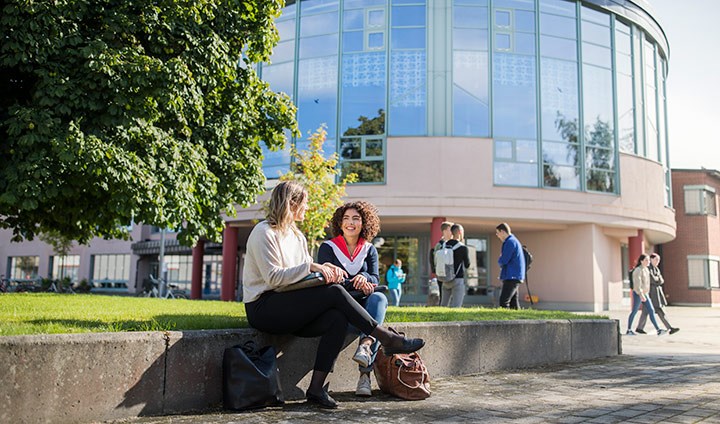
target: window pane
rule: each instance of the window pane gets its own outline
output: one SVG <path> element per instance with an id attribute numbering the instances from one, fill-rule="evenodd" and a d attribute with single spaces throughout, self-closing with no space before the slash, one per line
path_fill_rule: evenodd
<path id="1" fill-rule="evenodd" d="M 453 11 L 453 26 L 457 28 L 459 27 L 488 29 L 488 8 L 454 6 Z"/>
<path id="2" fill-rule="evenodd" d="M 488 34 L 487 30 L 481 29 L 453 29 L 453 48 L 457 50 L 475 50 L 488 51 Z"/>
<path id="3" fill-rule="evenodd" d="M 688 283 L 689 287 L 706 287 L 706 261 L 701 259 L 688 259 Z"/>
<path id="4" fill-rule="evenodd" d="M 338 33 L 334 34 L 305 38 L 301 38 L 300 43 L 299 58 L 302 59 L 326 56 L 337 54 L 338 46 Z"/>
<path id="5" fill-rule="evenodd" d="M 385 27 L 385 10 L 369 10 L 368 13 L 368 24 L 367 22 L 368 27 Z"/>
<path id="6" fill-rule="evenodd" d="M 684 196 L 685 210 L 686 214 L 698 214 L 702 212 L 701 203 L 701 190 L 693 189 L 686 189 L 684 192 Z"/>
<path id="7" fill-rule="evenodd" d="M 362 52 L 364 49 L 364 31 L 354 31 L 352 32 L 347 32 L 343 33 L 343 44 L 342 48 L 343 52 Z"/>
<path id="8" fill-rule="evenodd" d="M 364 20 L 365 10 L 346 10 L 343 15 L 343 30 L 364 29 Z"/>
<path id="9" fill-rule="evenodd" d="M 385 47 L 384 36 L 384 32 L 377 32 L 373 33 L 368 33 L 368 49 L 382 49 Z"/>
<path id="10" fill-rule="evenodd" d="M 298 67 L 298 123 L 303 137 L 307 137 L 308 132 L 312 133 L 323 123 L 327 124 L 328 138 L 334 138 L 336 133 L 337 93 L 338 78 L 337 73 L 337 55 L 323 58 L 300 60 Z M 326 148 L 325 153 L 330 154 L 335 150 Z M 330 145 L 326 142 L 325 147 Z"/>
<path id="11" fill-rule="evenodd" d="M 343 56 L 342 80 L 341 129 L 344 135 L 385 134 L 385 124 L 386 68 L 385 53 L 381 52 L 366 53 L 347 55 Z"/>
<path id="12" fill-rule="evenodd" d="M 540 40 L 540 48 L 541 56 L 550 57 L 572 61 L 577 61 L 577 56 L 576 41 L 567 39 L 541 35 Z"/>
<path id="13" fill-rule="evenodd" d="M 579 168 L 573 167 L 555 165 L 548 163 L 546 163 L 543 168 L 543 183 L 545 187 L 553 187 L 571 190 L 580 190 L 580 172 Z"/>
<path id="14" fill-rule="evenodd" d="M 383 139 L 367 139 L 365 147 L 365 158 L 378 157 L 383 157 Z"/>
<path id="15" fill-rule="evenodd" d="M 509 11 L 500 10 L 496 10 L 495 13 L 495 26 L 500 27 L 509 28 L 510 24 L 511 16 Z"/>
<path id="16" fill-rule="evenodd" d="M 600 66 L 607 68 L 611 68 L 611 50 L 608 48 L 602 47 L 587 43 L 583 43 L 582 48 L 583 62 Z"/>
<path id="17" fill-rule="evenodd" d="M 710 260 L 708 261 L 709 271 L 709 287 L 716 288 L 720 287 L 719 263 L 718 261 Z"/>
<path id="18" fill-rule="evenodd" d="M 414 51 L 395 51 L 391 53 L 390 61 L 391 69 L 390 86 L 389 125 L 390 135 L 424 135 L 426 131 L 426 56 L 424 50 Z M 424 35 L 424 28 L 419 31 Z"/>
<path id="19" fill-rule="evenodd" d="M 338 31 L 339 20 L 337 11 L 332 13 L 328 13 L 310 16 L 302 16 L 300 24 L 300 33 L 301 37 L 313 36 L 314 35 L 326 34 Z"/>
<path id="20" fill-rule="evenodd" d="M 536 139 L 536 125 L 537 119 L 536 106 L 535 61 L 533 57 L 501 53 L 494 55 L 493 64 L 493 87 L 495 92 L 493 110 L 494 137 L 501 137 L 529 139 Z"/>
<path id="21" fill-rule="evenodd" d="M 425 16 L 426 6 L 402 6 L 400 7 L 392 7 L 392 14 L 391 23 L 393 27 L 406 26 L 425 26 L 426 21 Z"/>
<path id="22" fill-rule="evenodd" d="M 361 159 L 361 142 L 360 138 L 342 138 L 340 145 L 340 158 L 345 159 Z"/>
<path id="23" fill-rule="evenodd" d="M 609 172 L 593 170 L 586 170 L 587 179 L 586 184 L 587 190 L 591 191 L 606 192 L 611 193 L 615 191 L 615 186 L 614 181 L 615 175 L 613 172 Z"/>
<path id="24" fill-rule="evenodd" d="M 576 40 L 576 23 L 575 19 L 545 14 L 540 14 L 540 30 L 541 34 L 551 35 Z"/>
<path id="25" fill-rule="evenodd" d="M 569 165 L 573 167 L 579 166 L 578 149 L 578 144 L 561 143 L 543 142 L 542 150 L 543 154 L 543 160 L 546 164 L 555 165 Z"/>
<path id="26" fill-rule="evenodd" d="M 384 182 L 384 161 L 353 161 L 351 162 L 342 162 L 341 167 L 341 175 L 345 176 L 351 173 L 356 173 L 358 176 L 358 183 L 379 183 Z"/>
<path id="27" fill-rule="evenodd" d="M 538 168 L 536 164 L 526 164 L 511 162 L 494 162 L 494 183 L 500 185 L 525 186 L 537 186 L 538 175 L 537 177 Z"/>
<path id="28" fill-rule="evenodd" d="M 514 29 L 517 31 L 531 32 L 535 32 L 535 13 L 531 11 L 527 11 L 517 10 L 514 15 L 515 15 L 515 25 Z"/>
<path id="29" fill-rule="evenodd" d="M 392 32 L 391 44 L 393 49 L 424 49 L 426 44 L 425 35 L 425 28 L 402 28 L 400 29 L 393 29 Z"/>
<path id="30" fill-rule="evenodd" d="M 515 53 L 530 54 L 534 55 L 536 46 L 535 41 L 535 35 L 526 33 L 515 33 L 515 42 L 514 51 Z"/>
<path id="31" fill-rule="evenodd" d="M 599 25 L 585 21 L 583 21 L 581 26 L 582 36 L 582 42 L 589 42 L 601 46 L 606 47 L 610 47 L 610 30 L 607 26 Z"/>
<path id="32" fill-rule="evenodd" d="M 578 89 L 577 63 L 547 58 L 541 58 L 541 65 L 542 131 L 543 143 L 547 140 L 562 141 L 573 143 L 578 143 L 579 102 Z"/>
<path id="33" fill-rule="evenodd" d="M 540 12 L 546 12 L 561 15 L 567 16 L 575 18 L 576 14 L 576 4 L 574 1 L 560 0 L 540 0 Z"/>

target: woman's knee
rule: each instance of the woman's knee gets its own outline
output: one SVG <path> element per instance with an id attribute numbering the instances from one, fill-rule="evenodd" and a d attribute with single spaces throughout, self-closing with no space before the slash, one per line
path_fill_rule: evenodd
<path id="1" fill-rule="evenodd" d="M 385 295 L 381 293 L 373 292 L 368 297 L 366 301 L 366 309 L 374 308 L 379 309 L 386 309 L 388 305 L 388 300 Z"/>

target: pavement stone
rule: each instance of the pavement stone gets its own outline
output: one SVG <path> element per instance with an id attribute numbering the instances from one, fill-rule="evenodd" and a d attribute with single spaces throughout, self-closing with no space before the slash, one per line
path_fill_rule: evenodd
<path id="1" fill-rule="evenodd" d="M 590 361 L 519 370 L 512 370 L 432 380 L 433 395 L 427 400 L 410 402 L 396 399 L 375 390 L 369 399 L 355 397 L 352 392 L 331 393 L 341 404 L 339 409 L 328 411 L 308 406 L 301 401 L 287 402 L 284 406 L 240 413 L 215 411 L 194 415 L 147 417 L 111 421 L 116 424 L 161 424 L 302 423 L 331 422 L 354 423 L 419 423 L 432 422 L 455 423 L 561 423 L 565 424 L 584 423 L 604 424 L 621 423 L 689 423 L 720 424 L 720 331 L 720 308 L 670 307 L 666 310 L 669 321 L 682 330 L 674 335 L 652 335 L 622 336 L 623 355 Z M 622 333 L 626 330 L 628 311 L 607 312 L 613 319 L 619 319 Z"/>

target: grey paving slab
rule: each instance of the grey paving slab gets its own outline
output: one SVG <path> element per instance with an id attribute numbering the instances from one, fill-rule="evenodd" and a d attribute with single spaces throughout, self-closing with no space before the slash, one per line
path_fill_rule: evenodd
<path id="1" fill-rule="evenodd" d="M 265 423 L 308 423 L 323 422 L 378 423 L 418 423 L 431 422 L 454 423 L 561 423 L 565 424 L 584 423 L 608 424 L 613 423 L 687 423 L 720 424 L 720 333 L 716 330 L 720 325 L 720 308 L 668 308 L 669 321 L 682 329 L 678 334 L 659 337 L 655 335 L 622 336 L 623 356 L 564 365 L 500 372 L 433 380 L 433 397 L 423 401 L 409 402 L 397 400 L 375 390 L 373 397 L 366 399 L 358 398 L 351 392 L 332 393 L 341 404 L 338 410 L 328 411 L 316 409 L 301 402 L 289 402 L 284 406 L 243 413 L 217 411 L 196 415 L 136 418 L 111 422 L 116 424 Z M 621 320 L 621 329 L 625 328 L 628 311 L 610 312 L 611 317 Z"/>

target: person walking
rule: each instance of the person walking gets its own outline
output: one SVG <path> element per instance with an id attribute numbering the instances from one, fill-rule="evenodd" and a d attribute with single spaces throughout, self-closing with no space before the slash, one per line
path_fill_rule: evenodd
<path id="1" fill-rule="evenodd" d="M 441 299 L 440 306 L 448 306 L 452 308 L 457 308 L 463 306 L 464 297 L 466 292 L 465 275 L 465 271 L 470 265 L 469 252 L 467 246 L 463 245 L 464 235 L 464 229 L 462 225 L 454 223 L 451 227 L 452 240 L 445 242 L 445 248 L 451 249 L 453 253 L 453 278 L 448 281 L 443 281 L 441 285 L 445 294 Z"/>
<path id="2" fill-rule="evenodd" d="M 650 256 L 649 272 L 650 276 L 650 299 L 657 315 L 664 324 L 670 335 L 679 331 L 680 329 L 671 325 L 667 319 L 665 309 L 668 304 L 663 289 L 664 279 L 658 266 L 660 262 L 660 256 L 656 253 L 652 253 Z M 647 310 L 643 308 L 635 333 L 646 334 L 644 330 L 648 316 Z"/>
<path id="3" fill-rule="evenodd" d="M 376 207 L 370 203 L 363 201 L 347 202 L 336 209 L 330 223 L 331 233 L 335 237 L 322 243 L 318 252 L 318 262 L 323 263 L 330 263 L 343 269 L 348 275 L 345 285 L 346 289 L 355 290 L 361 292 L 361 298 L 355 297 L 358 302 L 379 324 L 383 324 L 388 304 L 387 296 L 373 290 L 379 283 L 378 253 L 371 241 L 380 230 L 380 221 Z M 367 397 L 372 395 L 372 390 L 370 374 L 373 370 L 373 364 L 379 348 L 379 341 L 364 333 L 359 336 L 359 343 L 353 358 L 358 364 L 360 374 L 356 389 L 356 395 Z"/>
<path id="4" fill-rule="evenodd" d="M 499 307 L 514 309 L 519 309 L 520 305 L 518 295 L 518 289 L 520 284 L 524 281 L 526 269 L 525 261 L 521 243 L 512 233 L 510 226 L 506 223 L 501 223 L 496 228 L 495 234 L 502 242 L 501 254 L 498 260 L 498 264 L 500 268 L 500 273 L 499 278 L 502 282 L 502 287 L 499 302 Z"/>
<path id="5" fill-rule="evenodd" d="M 396 259 L 393 265 L 390 266 L 386 274 L 386 279 L 389 291 L 390 299 L 390 304 L 393 306 L 399 306 L 402 293 L 402 285 L 405 281 L 406 275 L 402 269 L 402 262 L 400 259 Z"/>
<path id="6" fill-rule="evenodd" d="M 293 181 L 284 181 L 275 186 L 271 192 L 266 219 L 255 226 L 249 235 L 243 273 L 243 296 L 248 322 L 252 328 L 271 334 L 291 334 L 302 337 L 320 337 L 309 386 L 306 392 L 307 402 L 325 408 L 337 408 L 338 404 L 328 393 L 324 385 L 343 346 L 349 324 L 380 341 L 386 354 L 411 353 L 422 348 L 425 343 L 423 339 L 409 339 L 391 331 L 379 324 L 348 292 L 341 284 L 347 276 L 347 271 L 330 263 L 315 263 L 309 253 L 306 239 L 295 223 L 304 219 L 308 204 L 308 193 L 302 185 Z M 279 288 L 293 284 L 306 276 L 311 272 L 320 272 L 327 283 L 320 286 L 290 291 L 274 291 Z"/>
<path id="7" fill-rule="evenodd" d="M 650 284 L 650 273 L 649 268 L 650 260 L 649 256 L 645 254 L 641 254 L 638 258 L 635 268 L 631 271 L 632 305 L 632 310 L 628 319 L 628 325 L 626 335 L 632 336 L 636 334 L 632 329 L 633 320 L 638 310 L 641 306 L 646 310 L 652 323 L 656 329 L 658 336 L 665 334 L 667 331 L 660 328 L 655 318 L 655 311 L 653 307 L 652 302 L 649 298 Z"/>

